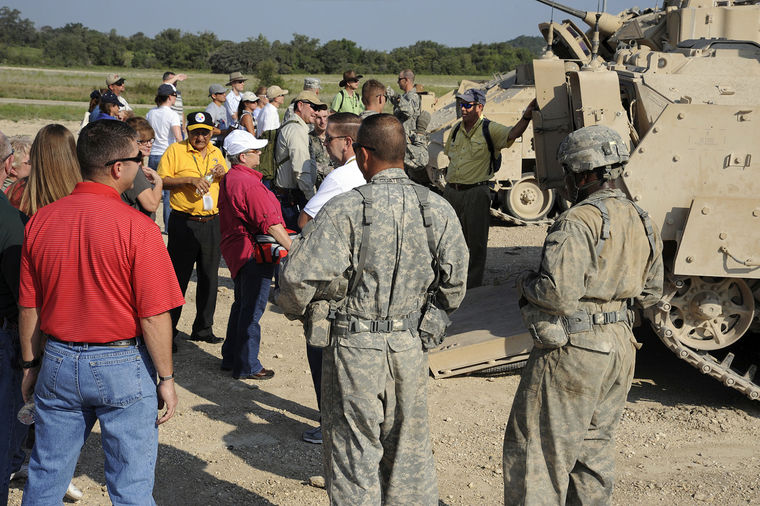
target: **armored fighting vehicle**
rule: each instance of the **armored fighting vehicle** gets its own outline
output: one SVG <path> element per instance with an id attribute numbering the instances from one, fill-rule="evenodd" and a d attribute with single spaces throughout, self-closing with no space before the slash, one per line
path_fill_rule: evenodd
<path id="1" fill-rule="evenodd" d="M 487 102 L 484 111 L 484 116 L 491 120 L 507 125 L 512 125 L 519 121 L 523 111 L 535 96 L 535 91 L 532 64 L 519 65 L 514 71 L 498 75 L 485 84 L 472 81 L 462 81 L 457 89 L 439 98 L 427 108 L 431 113 L 428 175 L 433 183 L 442 188 L 445 184 L 445 170 L 449 162 L 448 158 L 443 152 L 445 143 L 454 125 L 461 117 L 455 95 L 475 86 L 486 91 Z M 539 185 L 536 177 L 533 129 L 531 125 L 512 147 L 503 149 L 501 153 L 502 163 L 491 179 L 492 203 L 491 214 L 507 222 L 516 224 L 545 223 L 557 200 L 556 189 Z M 570 18 L 559 22 L 542 23 L 538 28 L 546 39 L 551 32 L 550 48 L 554 55 L 563 60 L 580 65 L 587 64 L 591 58 L 591 46 L 589 34 L 585 33 Z M 616 15 L 604 14 L 600 20 L 601 56 L 610 60 L 616 49 L 620 30 L 630 20 L 653 12 L 630 9 Z M 570 13 L 588 22 L 595 21 L 594 15 L 569 8 Z"/>
<path id="2" fill-rule="evenodd" d="M 622 178 L 628 196 L 649 212 L 662 233 L 667 271 L 663 298 L 655 308 L 644 314 L 667 347 L 694 367 L 754 399 L 760 399 L 760 385 L 755 377 L 757 369 L 748 333 L 759 329 L 760 269 L 760 127 L 760 5 L 758 0 L 666 0 L 658 10 L 632 11 L 629 17 L 577 11 L 546 0 L 538 0 L 599 26 L 598 56 L 593 53 L 596 42 L 592 36 L 591 61 L 582 64 L 576 57 L 588 48 L 588 35 L 579 32 L 574 54 L 561 47 L 555 56 L 533 61 L 533 71 L 539 110 L 533 116 L 537 182 L 545 189 L 559 189 L 563 184 L 563 172 L 556 159 L 558 144 L 569 132 L 588 125 L 601 124 L 609 126 L 630 142 L 631 156 Z"/>

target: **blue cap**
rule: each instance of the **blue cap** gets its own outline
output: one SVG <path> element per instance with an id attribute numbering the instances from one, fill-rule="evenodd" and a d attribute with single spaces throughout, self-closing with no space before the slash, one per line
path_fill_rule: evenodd
<path id="1" fill-rule="evenodd" d="M 465 102 L 473 102 L 484 105 L 486 104 L 486 98 L 485 94 L 481 89 L 471 88 L 460 94 L 457 94 L 455 97 Z"/>

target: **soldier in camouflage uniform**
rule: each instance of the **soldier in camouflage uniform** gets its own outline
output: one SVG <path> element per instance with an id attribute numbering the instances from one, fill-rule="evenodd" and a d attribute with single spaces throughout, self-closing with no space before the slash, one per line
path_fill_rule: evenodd
<path id="1" fill-rule="evenodd" d="M 421 99 L 414 84 L 415 76 L 411 68 L 400 71 L 397 82 L 399 87 L 404 93 L 400 96 L 389 86 L 386 94 L 393 107 L 393 114 L 402 122 L 406 136 L 407 144 L 404 160 L 405 170 L 413 181 L 423 184 L 429 184 L 429 180 L 425 169 L 428 162 L 428 139 L 426 130 L 430 120 L 428 118 L 421 129 L 418 123 L 421 112 Z"/>
<path id="2" fill-rule="evenodd" d="M 611 504 L 614 476 L 614 432 L 620 420 L 633 375 L 637 344 L 631 329 L 632 320 L 627 301 L 633 298 L 644 308 L 655 304 L 662 295 L 663 272 L 661 236 L 647 216 L 614 185 L 628 159 L 628 149 L 618 134 L 607 126 L 595 125 L 571 133 L 560 146 L 558 156 L 567 174 L 566 182 L 572 199 L 586 198 L 559 217 L 550 230 L 545 241 L 540 269 L 523 277 L 518 284 L 522 296 L 523 316 L 535 342 L 514 400 L 505 435 L 503 455 L 505 504 Z"/>
<path id="3" fill-rule="evenodd" d="M 437 195 L 413 184 L 401 169 L 405 140 L 402 125 L 390 114 L 376 114 L 363 121 L 354 147 L 361 172 L 370 183 L 332 198 L 303 230 L 282 266 L 277 302 L 286 314 L 303 315 L 312 301 L 322 299 L 337 301 L 337 312 L 332 320 L 330 341 L 323 354 L 322 412 L 325 477 L 331 504 L 379 505 L 384 504 L 438 505 L 437 483 L 429 433 L 426 385 L 429 371 L 417 329 L 427 291 L 435 277 L 418 190 L 428 195 L 427 210 L 438 261 L 440 282 L 436 298 L 439 308 L 451 313 L 464 298 L 468 253 L 457 218 L 449 204 Z M 365 221 L 371 221 L 372 232 L 365 235 Z M 361 192 L 372 195 L 367 201 Z"/>
<path id="4" fill-rule="evenodd" d="M 334 168 L 331 160 L 324 145 L 327 124 L 327 120 L 329 115 L 328 111 L 324 109 L 315 112 L 314 120 L 312 125 L 313 129 L 309 134 L 309 151 L 311 158 L 314 162 L 316 173 L 315 186 L 318 189 L 324 179 Z"/>

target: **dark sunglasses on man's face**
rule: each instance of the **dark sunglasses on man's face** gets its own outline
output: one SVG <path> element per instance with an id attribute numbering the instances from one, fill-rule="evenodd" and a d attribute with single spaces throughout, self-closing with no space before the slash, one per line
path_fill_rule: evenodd
<path id="1" fill-rule="evenodd" d="M 358 142 L 353 142 L 352 145 L 353 150 L 356 152 L 360 149 L 358 148 L 363 148 L 369 151 L 376 151 L 375 147 L 371 147 L 363 145 Z"/>
<path id="2" fill-rule="evenodd" d="M 460 105 L 460 107 L 468 110 L 472 108 L 477 104 L 475 103 L 462 102 Z"/>
<path id="3" fill-rule="evenodd" d="M 143 160 L 143 156 L 139 151 L 138 154 L 133 157 L 116 159 L 108 161 L 103 165 L 108 166 L 113 165 L 118 162 L 126 162 L 130 161 L 140 164 Z"/>

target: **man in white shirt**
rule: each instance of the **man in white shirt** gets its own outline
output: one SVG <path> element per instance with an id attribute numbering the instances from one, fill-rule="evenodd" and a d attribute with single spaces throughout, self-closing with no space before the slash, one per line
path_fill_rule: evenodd
<path id="1" fill-rule="evenodd" d="M 120 104 L 119 111 L 133 111 L 126 100 L 121 96 L 125 89 L 125 79 L 117 74 L 108 74 L 105 80 L 106 86 L 112 93 L 118 97 Z M 96 106 L 90 114 L 90 118 L 97 118 L 100 114 L 100 107 Z"/>
<path id="2" fill-rule="evenodd" d="M 353 113 L 342 112 L 329 115 L 324 143 L 330 158 L 337 167 L 325 177 L 317 192 L 308 202 L 298 218 L 298 225 L 302 228 L 315 217 L 324 205 L 332 198 L 367 183 L 358 167 L 352 143 L 357 139 L 358 130 L 361 124 L 361 118 Z M 318 407 L 321 408 L 322 349 L 307 344 L 307 357 L 317 398 Z M 317 444 L 322 444 L 322 434 L 321 425 L 307 430 L 302 434 L 302 439 L 307 442 Z"/>
<path id="3" fill-rule="evenodd" d="M 276 129 L 280 127 L 280 121 L 277 109 L 283 104 L 285 95 L 289 92 L 275 85 L 267 88 L 266 95 L 269 102 L 262 110 L 258 118 L 258 125 L 257 134 L 260 138 L 264 131 Z"/>
<path id="4" fill-rule="evenodd" d="M 237 119 L 237 111 L 240 100 L 240 96 L 244 89 L 246 78 L 241 72 L 232 72 L 229 77 L 229 82 L 225 85 L 231 87 L 231 89 L 227 95 L 225 105 L 227 112 L 227 121 L 229 125 L 234 124 Z"/>
<path id="5" fill-rule="evenodd" d="M 366 182 L 357 165 L 352 144 L 355 140 L 362 119 L 358 115 L 351 113 L 333 113 L 328 119 L 324 143 L 329 156 L 336 168 L 327 175 L 316 193 L 308 202 L 299 217 L 298 223 L 301 228 L 314 218 L 324 205 L 328 201 L 333 197 L 367 183 Z"/>
<path id="6" fill-rule="evenodd" d="M 227 117 L 225 104 L 226 100 L 226 88 L 219 84 L 212 84 L 209 88 L 209 96 L 212 100 L 204 111 L 211 116 L 214 123 L 211 142 L 224 152 L 222 146 L 224 137 L 230 130 L 230 126 L 227 121 Z"/>
<path id="7" fill-rule="evenodd" d="M 146 113 L 146 119 L 154 130 L 154 141 L 151 147 L 148 164 L 151 169 L 156 170 L 164 153 L 171 144 L 182 140 L 181 127 L 181 122 L 178 116 L 170 107 L 176 103 L 176 91 L 171 84 L 163 84 L 158 87 L 156 102 L 158 106 Z M 169 203 L 171 193 L 165 189 L 162 194 L 163 206 L 164 233 L 168 232 L 168 221 L 171 210 Z"/>

